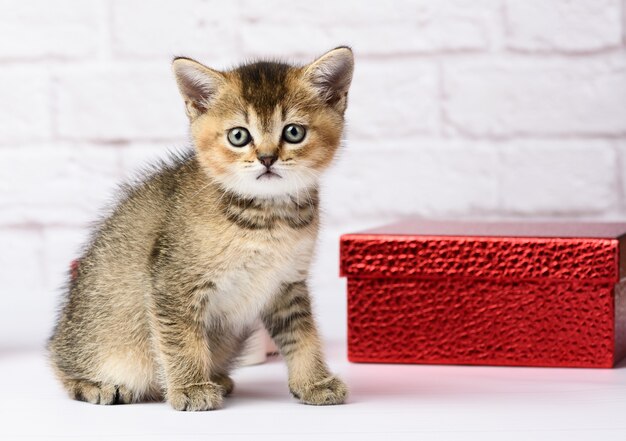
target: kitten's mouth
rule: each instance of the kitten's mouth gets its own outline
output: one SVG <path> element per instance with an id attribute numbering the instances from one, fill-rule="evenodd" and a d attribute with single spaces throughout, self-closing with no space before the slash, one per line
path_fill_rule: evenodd
<path id="1" fill-rule="evenodd" d="M 269 170 L 266 170 L 265 172 L 259 175 L 256 179 L 259 180 L 274 179 L 278 179 L 282 178 L 281 176 L 274 172 Z"/>

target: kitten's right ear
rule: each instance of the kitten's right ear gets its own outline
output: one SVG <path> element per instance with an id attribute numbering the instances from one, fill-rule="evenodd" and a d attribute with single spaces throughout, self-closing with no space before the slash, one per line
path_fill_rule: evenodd
<path id="1" fill-rule="evenodd" d="M 191 121 L 208 109 L 225 79 L 222 73 L 207 67 L 191 59 L 182 57 L 174 58 L 172 66 L 180 92 L 185 102 L 186 112 Z"/>

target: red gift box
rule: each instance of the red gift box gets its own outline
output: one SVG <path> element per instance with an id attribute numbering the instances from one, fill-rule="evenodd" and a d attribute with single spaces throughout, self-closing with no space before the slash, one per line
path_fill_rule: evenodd
<path id="1" fill-rule="evenodd" d="M 341 275 L 347 277 L 348 295 L 348 358 L 354 362 L 368 362 L 581 367 L 613 367 L 626 353 L 626 281 L 619 282 L 626 274 L 626 223 L 481 223 L 409 221 L 341 237 Z"/>

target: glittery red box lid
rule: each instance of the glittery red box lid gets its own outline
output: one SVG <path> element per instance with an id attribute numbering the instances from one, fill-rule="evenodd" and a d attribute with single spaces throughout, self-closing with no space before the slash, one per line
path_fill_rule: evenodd
<path id="1" fill-rule="evenodd" d="M 626 252 L 619 253 L 626 247 L 626 223 L 532 222 L 472 222 L 408 220 L 378 228 L 341 236 L 341 275 L 362 277 L 432 277 L 453 276 L 490 278 L 576 280 L 601 280 L 617 282 L 626 275 Z"/>

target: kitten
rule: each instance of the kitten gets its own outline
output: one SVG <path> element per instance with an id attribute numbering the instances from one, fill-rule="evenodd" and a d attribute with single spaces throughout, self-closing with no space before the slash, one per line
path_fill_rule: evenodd
<path id="1" fill-rule="evenodd" d="M 178 157 L 126 191 L 113 211 L 97 228 L 70 281 L 66 300 L 49 345 L 51 362 L 58 377 L 72 398 L 100 404 L 127 403 L 165 398 L 176 410 L 194 411 L 216 409 L 234 388 L 229 373 L 255 323 L 260 317 L 287 362 L 290 392 L 303 403 L 318 405 L 343 403 L 348 389 L 326 366 L 311 309 L 307 279 L 319 223 L 317 186 L 320 173 L 329 165 L 340 143 L 354 58 L 349 48 L 339 46 L 303 68 L 276 62 L 255 62 L 221 73 L 188 58 L 175 58 L 173 70 L 186 107 L 194 151 Z"/>

